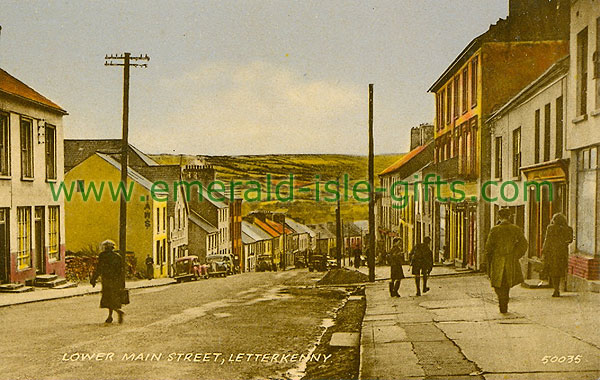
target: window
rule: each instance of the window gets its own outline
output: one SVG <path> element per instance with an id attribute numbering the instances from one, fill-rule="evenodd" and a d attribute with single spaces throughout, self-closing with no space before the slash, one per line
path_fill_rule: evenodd
<path id="1" fill-rule="evenodd" d="M 20 270 L 28 268 L 31 266 L 31 207 L 17 207 L 17 216 L 18 232 L 17 241 L 18 245 L 17 250 L 17 268 Z"/>
<path id="2" fill-rule="evenodd" d="M 468 98 L 468 70 L 466 67 L 463 71 L 462 76 L 462 112 L 463 114 L 467 112 L 468 106 L 467 107 L 468 103 L 467 96 Z"/>
<path id="3" fill-rule="evenodd" d="M 162 227 L 163 232 L 166 232 L 166 208 L 163 208 L 162 211 Z"/>
<path id="4" fill-rule="evenodd" d="M 555 117 L 556 121 L 555 140 L 555 158 L 562 158 L 563 150 L 563 124 L 564 120 L 563 111 L 563 98 L 562 96 L 556 99 L 556 105 L 555 110 L 556 114 Z"/>
<path id="5" fill-rule="evenodd" d="M 577 34 L 577 115 L 585 115 L 587 112 L 587 87 L 588 65 L 587 61 L 588 47 L 588 31 L 587 27 Z"/>
<path id="6" fill-rule="evenodd" d="M 76 192 L 82 193 L 84 192 L 85 182 L 84 180 L 77 180 Z"/>
<path id="7" fill-rule="evenodd" d="M 502 178 L 502 163 L 503 159 L 502 154 L 502 137 L 500 136 L 495 138 L 495 176 L 496 178 L 501 180 Z"/>
<path id="8" fill-rule="evenodd" d="M 551 131 L 550 129 L 551 107 L 550 103 L 546 104 L 544 109 L 545 113 L 544 128 L 544 161 L 550 161 L 550 141 Z"/>
<path id="9" fill-rule="evenodd" d="M 445 90 L 442 90 L 440 98 L 440 108 L 441 106 L 440 115 L 440 124 L 439 129 L 442 129 L 445 123 L 445 98 L 446 98 L 445 94 Z"/>
<path id="10" fill-rule="evenodd" d="M 459 92 L 458 92 L 460 80 L 459 82 L 459 77 L 458 75 L 454 78 L 453 97 L 454 101 L 453 105 L 454 119 L 458 119 L 459 115 Z"/>
<path id="11" fill-rule="evenodd" d="M 10 153 L 9 122 L 9 115 L 4 113 L 0 113 L 0 175 L 6 176 L 10 175 Z"/>
<path id="12" fill-rule="evenodd" d="M 59 206 L 48 206 L 48 219 L 49 233 L 48 254 L 49 260 L 60 260 L 59 241 L 59 229 L 60 223 Z"/>
<path id="13" fill-rule="evenodd" d="M 577 210 L 576 214 L 577 220 L 575 225 L 577 238 L 575 241 L 578 250 L 589 254 L 593 254 L 596 248 L 596 240 L 595 233 L 597 217 L 596 212 L 597 162 L 597 147 L 592 147 L 578 151 L 577 158 Z"/>
<path id="14" fill-rule="evenodd" d="M 521 160 L 521 128 L 519 127 L 513 131 L 512 152 L 513 157 L 512 164 L 512 176 L 517 178 L 520 174 Z"/>
<path id="15" fill-rule="evenodd" d="M 450 124 L 452 116 L 451 114 L 452 108 L 452 83 L 450 83 L 447 88 L 446 91 L 446 124 Z"/>
<path id="16" fill-rule="evenodd" d="M 56 161 L 56 127 L 48 124 L 46 124 L 45 133 L 45 139 L 46 171 L 46 180 L 54 180 L 57 178 Z"/>
<path id="17" fill-rule="evenodd" d="M 156 232 L 159 233 L 160 231 L 160 210 L 158 207 L 156 210 Z"/>
<path id="18" fill-rule="evenodd" d="M 33 178 L 33 150 L 32 127 L 32 121 L 28 119 L 22 118 L 20 123 L 21 143 L 21 178 Z"/>
<path id="19" fill-rule="evenodd" d="M 539 155 L 540 145 L 540 111 L 539 109 L 535 111 L 534 132 L 535 136 L 534 137 L 534 161 L 535 163 L 539 163 L 540 159 Z"/>
<path id="20" fill-rule="evenodd" d="M 478 94 L 477 90 L 478 82 L 478 57 L 474 57 L 471 64 L 471 106 L 476 108 L 477 104 L 477 100 Z"/>

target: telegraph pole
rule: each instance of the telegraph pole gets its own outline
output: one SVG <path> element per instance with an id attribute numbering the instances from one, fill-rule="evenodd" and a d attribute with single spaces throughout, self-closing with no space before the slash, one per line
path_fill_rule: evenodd
<path id="1" fill-rule="evenodd" d="M 336 238 L 337 242 L 336 244 L 337 266 L 341 269 L 341 261 L 343 241 L 343 234 L 341 222 L 341 218 L 340 201 L 341 195 L 339 192 L 339 177 L 337 177 L 337 189 L 338 193 L 336 213 L 336 230 L 337 234 Z"/>
<path id="2" fill-rule="evenodd" d="M 126 247 L 127 203 L 125 195 L 127 187 L 128 148 L 128 130 L 129 108 L 129 89 L 130 67 L 137 67 L 146 68 L 148 64 L 131 63 L 131 61 L 149 61 L 148 55 L 132 56 L 127 52 L 121 55 L 105 55 L 105 66 L 123 66 L 124 79 L 123 82 L 123 104 L 122 127 L 121 156 L 121 181 L 120 186 L 122 191 L 120 199 L 119 228 L 119 250 L 123 258 L 124 272 L 124 277 L 126 277 L 127 266 L 126 255 L 127 254 Z"/>
<path id="3" fill-rule="evenodd" d="M 369 84 L 369 116 L 368 133 L 369 137 L 368 146 L 369 147 L 368 164 L 369 198 L 369 247 L 368 254 L 369 282 L 375 282 L 375 254 L 376 244 L 375 219 L 374 210 L 375 206 L 374 171 L 374 153 L 373 130 L 373 84 Z"/>

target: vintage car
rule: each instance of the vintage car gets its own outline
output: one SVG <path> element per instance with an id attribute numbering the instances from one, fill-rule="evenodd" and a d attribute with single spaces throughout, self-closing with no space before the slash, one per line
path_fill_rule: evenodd
<path id="1" fill-rule="evenodd" d="M 262 255 L 257 258 L 257 262 L 255 267 L 255 271 L 257 272 L 270 271 L 273 269 L 272 260 L 270 255 Z"/>
<path id="2" fill-rule="evenodd" d="M 174 277 L 177 282 L 181 282 L 187 280 L 196 280 L 199 278 L 208 278 L 208 269 L 206 265 L 202 265 L 199 260 L 197 256 L 193 255 L 181 257 L 175 260 L 174 269 Z"/>
<path id="3" fill-rule="evenodd" d="M 327 269 L 331 269 L 338 268 L 337 260 L 335 259 L 328 259 L 327 262 Z"/>
<path id="4" fill-rule="evenodd" d="M 327 261 L 325 256 L 321 255 L 314 254 L 309 257 L 308 268 L 311 272 L 316 270 L 319 271 L 323 271 L 327 270 Z"/>
<path id="5" fill-rule="evenodd" d="M 214 277 L 220 276 L 225 277 L 229 274 L 234 274 L 234 269 L 233 258 L 227 254 L 218 254 L 214 255 L 208 255 L 206 258 L 208 265 L 208 272 L 209 276 Z"/>

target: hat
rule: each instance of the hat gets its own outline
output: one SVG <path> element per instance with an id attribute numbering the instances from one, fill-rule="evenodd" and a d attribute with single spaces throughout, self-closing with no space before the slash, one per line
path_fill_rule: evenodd
<path id="1" fill-rule="evenodd" d="M 106 240 L 100 243 L 100 251 L 104 251 L 105 249 L 105 248 L 109 247 L 113 249 L 115 248 L 116 244 L 115 242 L 109 239 Z"/>

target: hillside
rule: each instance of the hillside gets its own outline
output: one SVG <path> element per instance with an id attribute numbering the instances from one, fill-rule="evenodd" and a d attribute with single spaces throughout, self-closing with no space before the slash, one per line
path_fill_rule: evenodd
<path id="1" fill-rule="evenodd" d="M 244 214 L 257 209 L 264 209 L 274 211 L 285 211 L 288 215 L 303 220 L 307 223 L 316 223 L 335 220 L 335 202 L 328 202 L 323 199 L 325 195 L 325 182 L 348 174 L 349 188 L 358 181 L 367 180 L 368 157 L 362 156 L 330 154 L 254 155 L 250 156 L 203 156 L 159 154 L 150 156 L 160 164 L 184 164 L 200 158 L 213 166 L 217 173 L 217 179 L 225 182 L 234 181 L 255 181 L 260 183 L 263 193 L 260 201 L 244 202 L 243 209 Z M 270 200 L 267 200 L 265 183 L 267 174 L 271 175 L 273 184 L 286 179 L 293 173 L 295 187 L 293 203 L 278 201 L 272 188 Z M 342 202 L 342 218 L 349 220 L 368 219 L 368 202 L 359 202 L 353 198 Z M 403 153 L 375 156 L 374 171 L 378 182 L 377 174 L 402 157 Z M 318 181 L 321 200 L 316 202 L 316 185 Z M 244 190 L 250 188 L 246 185 L 240 187 Z M 257 196 L 255 191 L 251 197 Z M 288 193 L 282 193 L 283 198 Z M 304 191 L 297 190 L 304 187 Z"/>

